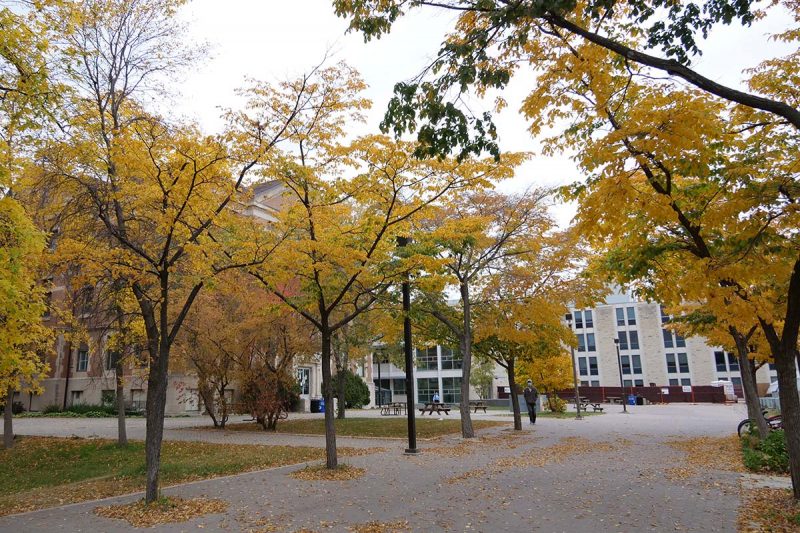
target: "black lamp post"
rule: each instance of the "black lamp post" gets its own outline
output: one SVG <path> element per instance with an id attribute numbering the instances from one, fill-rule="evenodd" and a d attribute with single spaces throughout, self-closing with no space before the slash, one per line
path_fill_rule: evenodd
<path id="1" fill-rule="evenodd" d="M 404 330 L 404 346 L 407 406 L 408 447 L 405 451 L 406 454 L 415 454 L 419 452 L 416 445 L 415 406 L 414 400 L 415 396 L 415 386 L 413 362 L 412 341 L 410 314 L 410 290 L 409 275 L 407 272 L 402 283 L 402 301 L 404 317 L 403 332 Z M 410 240 L 406 237 L 397 237 L 398 247 L 405 247 Z"/>
<path id="2" fill-rule="evenodd" d="M 622 388 L 622 395 L 623 413 L 627 413 L 627 400 L 625 396 L 622 368 L 621 363 L 621 359 L 619 347 L 619 338 L 613 338 L 616 350 L 618 362 L 619 376 L 620 380 L 620 384 Z"/>
<path id="3" fill-rule="evenodd" d="M 576 420 L 582 420 L 580 404 L 579 387 L 576 368 L 576 362 L 575 357 L 574 348 L 570 343 L 570 348 L 571 356 L 573 377 L 575 397 L 576 413 Z M 572 331 L 572 324 L 573 318 L 571 313 L 567 313 L 565 316 L 566 321 Z"/>

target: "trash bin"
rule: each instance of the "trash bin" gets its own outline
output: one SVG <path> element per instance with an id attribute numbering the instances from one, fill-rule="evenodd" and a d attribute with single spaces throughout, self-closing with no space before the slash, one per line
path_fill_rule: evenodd
<path id="1" fill-rule="evenodd" d="M 320 399 L 313 399 L 313 397 L 310 401 L 310 412 L 315 413 L 320 412 Z"/>
<path id="2" fill-rule="evenodd" d="M 632 405 L 632 406 L 637 404 L 637 400 L 635 395 L 631 394 L 632 395 L 628 395 L 628 402 L 627 400 L 628 405 Z"/>
<path id="3" fill-rule="evenodd" d="M 645 398 L 642 396 L 636 396 L 636 405 L 645 405 Z"/>
<path id="4" fill-rule="evenodd" d="M 325 412 L 325 399 L 323 398 L 322 397 L 319 401 L 319 408 L 318 412 Z"/>

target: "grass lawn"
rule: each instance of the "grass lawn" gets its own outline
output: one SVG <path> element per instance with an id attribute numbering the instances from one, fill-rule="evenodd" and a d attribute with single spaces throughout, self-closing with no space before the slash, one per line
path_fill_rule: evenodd
<path id="1" fill-rule="evenodd" d="M 390 418 L 347 418 L 343 420 L 336 419 L 336 434 L 340 436 L 361 437 L 407 438 L 407 420 L 405 416 Z M 439 420 L 435 418 L 417 417 L 416 421 L 417 437 L 422 438 L 433 438 L 448 434 L 457 433 L 461 431 L 461 423 L 459 418 L 454 418 Z M 324 435 L 324 419 L 320 417 L 312 419 L 303 419 L 280 421 L 277 425 L 277 433 Z M 226 429 L 245 431 L 261 431 L 261 427 L 253 423 L 226 424 Z M 508 422 L 473 420 L 473 427 L 477 430 L 497 426 L 508 425 Z"/>
<path id="2" fill-rule="evenodd" d="M 145 479 L 144 442 L 131 442 L 127 448 L 117 448 L 115 441 L 104 439 L 73 439 L 26 437 L 17 439 L 12 450 L 0 450 L 0 516 L 20 512 L 64 504 L 124 494 L 144 489 Z M 324 459 L 324 449 L 307 447 L 216 444 L 196 442 L 165 442 L 162 449 L 161 480 L 162 486 L 194 480 L 315 460 Z M 339 448 L 341 456 L 354 454 L 362 451 Z"/>

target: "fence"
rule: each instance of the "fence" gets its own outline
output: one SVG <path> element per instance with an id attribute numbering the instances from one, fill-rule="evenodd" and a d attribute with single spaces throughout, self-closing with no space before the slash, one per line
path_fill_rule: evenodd
<path id="1" fill-rule="evenodd" d="M 624 398 L 631 394 L 645 399 L 650 403 L 724 403 L 726 400 L 723 388 L 711 386 L 691 386 L 689 391 L 684 391 L 684 387 L 680 386 L 650 387 L 602 387 L 580 386 L 579 394 L 593 402 L 603 402 L 610 401 L 609 398 Z M 575 394 L 574 389 L 568 389 L 557 392 L 560 398 L 567 400 L 574 398 Z"/>
<path id="2" fill-rule="evenodd" d="M 766 409 L 772 411 L 776 411 L 780 412 L 781 408 L 780 407 L 780 399 L 776 397 L 760 397 L 759 400 L 762 409 Z"/>

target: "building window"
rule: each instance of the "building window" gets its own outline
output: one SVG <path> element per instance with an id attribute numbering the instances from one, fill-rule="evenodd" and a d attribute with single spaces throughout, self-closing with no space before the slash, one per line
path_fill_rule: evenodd
<path id="1" fill-rule="evenodd" d="M 393 390 L 394 394 L 406 394 L 406 379 L 393 379 Z"/>
<path id="2" fill-rule="evenodd" d="M 599 387 L 600 386 L 600 382 L 597 380 L 592 380 L 591 382 L 591 386 L 595 387 Z"/>
<path id="3" fill-rule="evenodd" d="M 590 382 L 588 381 L 580 381 L 580 386 L 590 386 Z"/>
<path id="4" fill-rule="evenodd" d="M 105 406 L 113 406 L 116 402 L 116 391 L 112 389 L 105 389 L 101 391 L 101 404 Z"/>
<path id="5" fill-rule="evenodd" d="M 729 370 L 732 372 L 735 371 L 739 371 L 739 365 L 738 360 L 732 353 L 728 353 Z"/>
<path id="6" fill-rule="evenodd" d="M 595 357 L 589 357 L 589 365 L 590 375 L 596 376 L 599 375 L 599 371 L 598 367 L 597 358 Z"/>
<path id="7" fill-rule="evenodd" d="M 619 348 L 622 350 L 628 350 L 628 341 L 627 332 L 623 331 L 618 331 L 619 344 Z"/>
<path id="8" fill-rule="evenodd" d="M 682 378 L 680 381 L 681 385 L 684 386 L 691 386 L 691 379 L 687 378 Z"/>
<path id="9" fill-rule="evenodd" d="M 664 307 L 660 308 L 661 316 L 661 323 L 664 324 L 670 322 L 670 316 L 666 314 L 663 308 Z"/>
<path id="10" fill-rule="evenodd" d="M 630 358 L 626 355 L 622 356 L 621 357 L 622 374 L 631 374 Z"/>
<path id="11" fill-rule="evenodd" d="M 739 377 L 731 377 L 731 381 L 734 385 L 741 386 L 742 384 L 741 378 Z"/>
<path id="12" fill-rule="evenodd" d="M 617 308 L 616 311 L 617 326 L 625 326 L 625 322 L 624 309 L 622 308 Z"/>
<path id="13" fill-rule="evenodd" d="M 419 370 L 436 370 L 438 365 L 436 347 L 435 346 L 425 349 L 417 349 L 417 355 L 416 368 Z"/>
<path id="14" fill-rule="evenodd" d="M 681 373 L 689 373 L 690 371 L 688 361 L 688 357 L 686 353 L 678 353 L 678 360 L 679 368 Z"/>
<path id="15" fill-rule="evenodd" d="M 442 379 L 442 403 L 459 403 L 461 399 L 461 377 L 446 377 Z"/>
<path id="16" fill-rule="evenodd" d="M 634 307 L 628 307 L 627 309 L 628 325 L 636 325 L 635 311 Z"/>
<path id="17" fill-rule="evenodd" d="M 630 349 L 634 350 L 638 350 L 639 349 L 639 345 L 638 332 L 636 331 L 630 331 L 629 334 Z"/>
<path id="18" fill-rule="evenodd" d="M 623 380 L 623 386 L 625 387 L 629 387 L 633 386 L 633 384 L 632 380 L 628 380 L 630 379 L 626 380 Z M 624 398 L 623 401 L 625 400 Z"/>
<path id="19" fill-rule="evenodd" d="M 715 358 L 716 370 L 719 372 L 727 372 L 727 366 L 725 358 L 725 353 L 720 351 L 715 351 L 714 354 Z"/>
<path id="20" fill-rule="evenodd" d="M 586 310 L 585 312 L 584 310 L 585 327 L 588 328 L 593 328 L 593 318 L 592 311 L 590 310 Z"/>
<path id="21" fill-rule="evenodd" d="M 577 335 L 578 347 L 578 352 L 582 352 L 586 351 L 585 338 L 584 334 L 579 334 Z"/>
<path id="22" fill-rule="evenodd" d="M 580 375 L 588 375 L 587 358 L 585 357 L 579 357 L 578 359 L 579 367 L 579 371 Z"/>
<path id="23" fill-rule="evenodd" d="M 641 374 L 642 372 L 641 359 L 640 355 L 632 355 L 631 360 L 632 358 L 633 373 L 636 374 Z"/>
<path id="24" fill-rule="evenodd" d="M 591 352 L 595 352 L 596 350 L 595 335 L 591 333 L 586 334 L 587 347 L 587 351 Z"/>
<path id="25" fill-rule="evenodd" d="M 642 379 L 636 379 L 634 382 L 634 386 L 639 387 L 643 387 L 644 385 L 644 383 Z"/>
<path id="26" fill-rule="evenodd" d="M 676 378 L 673 378 L 669 379 L 669 385 L 672 386 L 679 386 L 680 384 L 679 380 Z"/>
<path id="27" fill-rule="evenodd" d="M 575 327 L 577 329 L 581 329 L 585 326 L 583 326 L 582 312 L 580 311 L 574 311 Z"/>
<path id="28" fill-rule="evenodd" d="M 76 391 L 71 391 L 71 405 L 75 405 L 82 404 L 83 402 L 83 391 L 75 390 Z"/>
<path id="29" fill-rule="evenodd" d="M 114 350 L 110 350 L 106 352 L 105 365 L 105 370 L 109 371 L 115 369 L 118 362 L 120 358 L 120 353 Z"/>
<path id="30" fill-rule="evenodd" d="M 432 402 L 432 399 L 435 392 L 438 392 L 438 378 L 417 378 L 417 385 L 418 401 L 422 403 L 428 403 Z"/>
<path id="31" fill-rule="evenodd" d="M 307 367 L 298 367 L 296 370 L 296 375 L 297 381 L 300 387 L 300 395 L 310 395 L 310 375 L 311 369 Z"/>
<path id="32" fill-rule="evenodd" d="M 666 353 L 667 373 L 672 374 L 678 373 L 675 355 L 671 353 Z"/>
<path id="33" fill-rule="evenodd" d="M 78 353 L 76 367 L 76 371 L 81 372 L 86 372 L 88 368 L 89 353 L 88 348 L 79 348 Z"/>
<path id="34" fill-rule="evenodd" d="M 680 335 L 676 333 L 675 336 L 675 343 L 676 347 L 686 347 L 685 338 Z"/>
<path id="35" fill-rule="evenodd" d="M 673 339 L 671 331 L 664 329 L 662 329 L 663 339 L 665 348 L 673 348 L 674 346 Z"/>
<path id="36" fill-rule="evenodd" d="M 441 349 L 441 366 L 442 370 L 459 369 L 463 368 L 463 361 L 461 357 L 460 351 L 456 349 L 452 349 L 448 347 L 442 346 Z"/>

